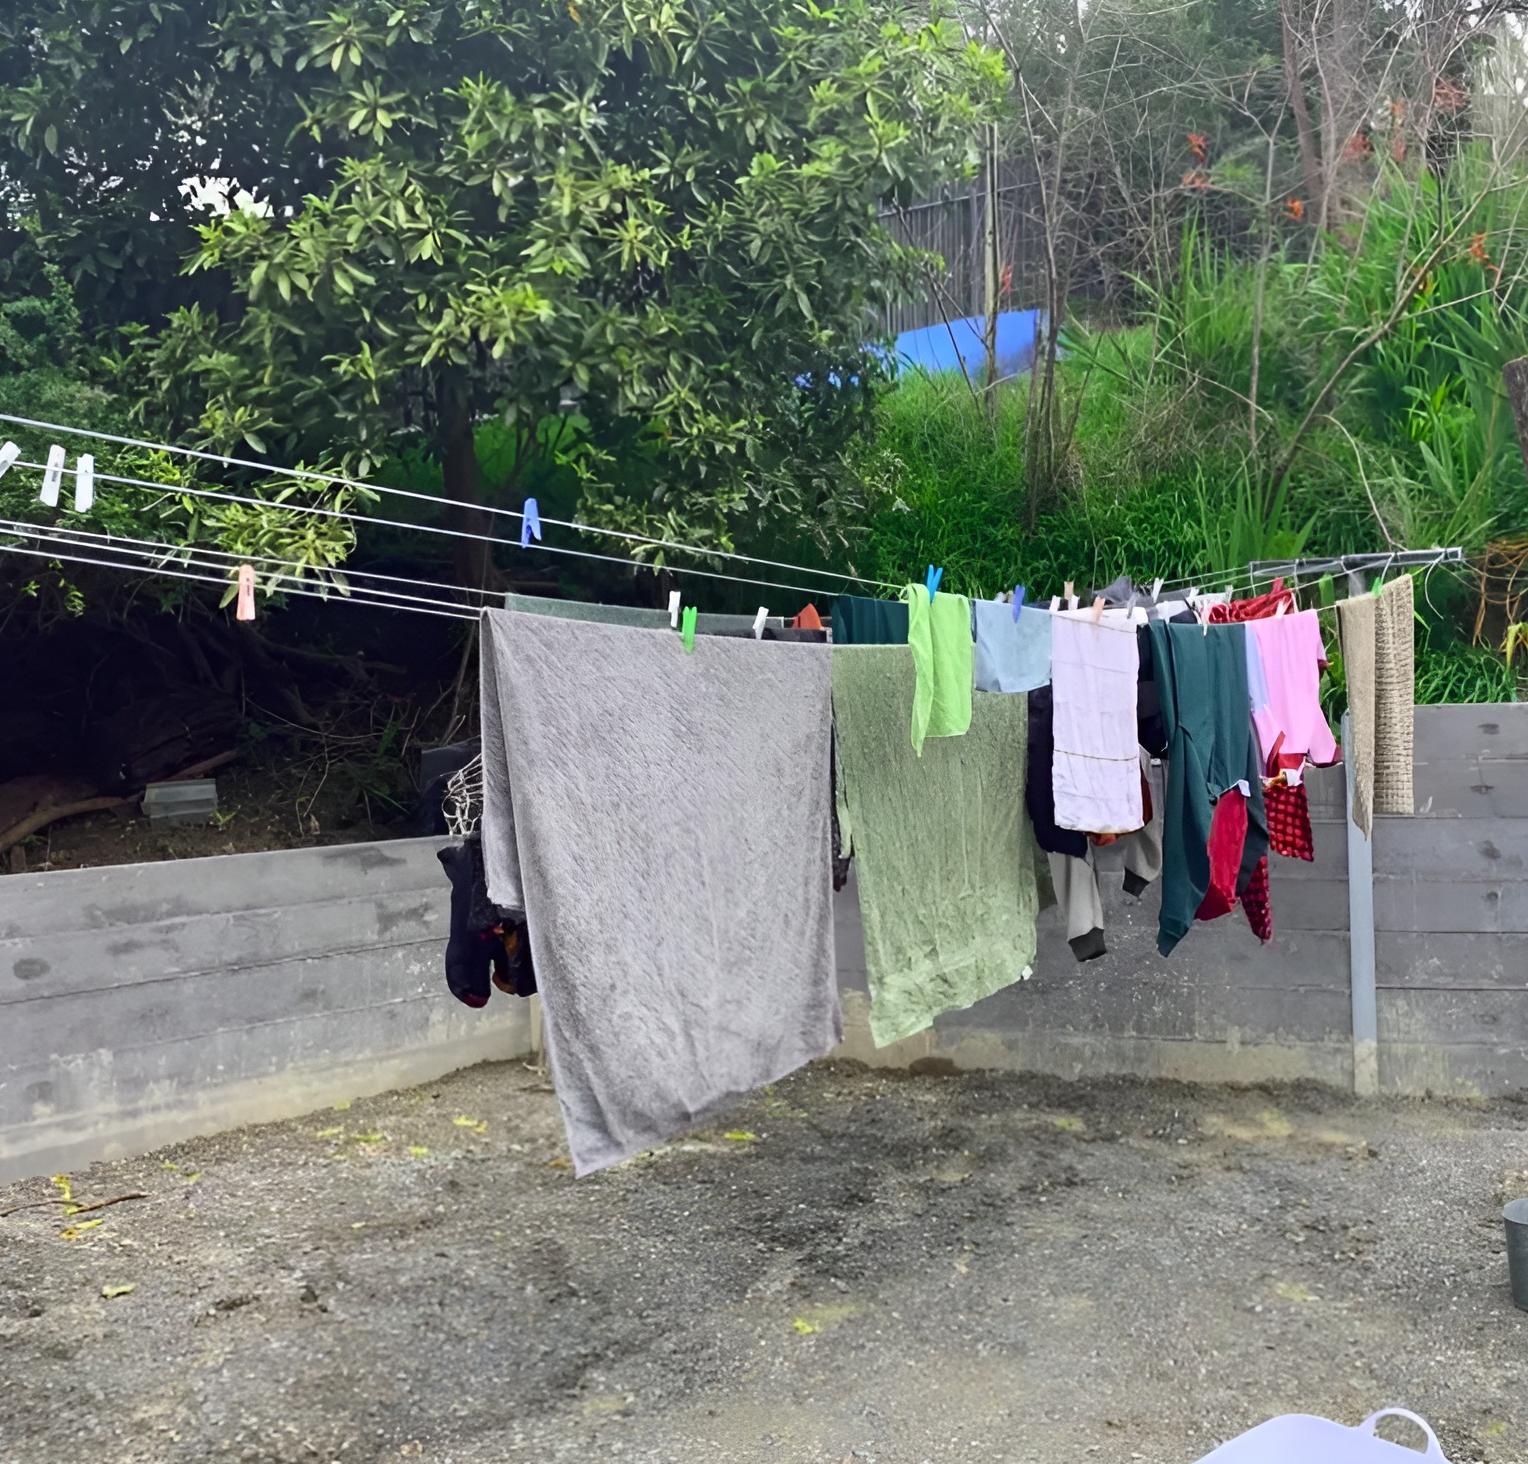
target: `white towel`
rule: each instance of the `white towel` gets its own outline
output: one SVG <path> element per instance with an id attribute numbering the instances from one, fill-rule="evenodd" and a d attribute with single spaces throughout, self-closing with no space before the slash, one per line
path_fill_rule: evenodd
<path id="1" fill-rule="evenodd" d="M 1062 828 L 1093 833 L 1128 833 L 1140 828 L 1145 821 L 1141 791 L 1137 725 L 1137 690 L 1140 660 L 1135 630 L 1108 623 L 1092 624 L 1090 610 L 1052 616 L 1052 671 L 1054 744 L 1053 779 L 1056 824 Z"/>

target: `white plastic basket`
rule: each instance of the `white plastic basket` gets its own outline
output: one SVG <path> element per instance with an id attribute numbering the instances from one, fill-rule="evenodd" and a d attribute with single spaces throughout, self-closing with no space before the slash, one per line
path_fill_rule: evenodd
<path id="1" fill-rule="evenodd" d="M 1404 1409 L 1389 1408 L 1378 1411 L 1354 1429 L 1315 1416 L 1292 1415 L 1276 1418 L 1227 1443 L 1205 1456 L 1198 1464 L 1318 1464 L 1418 1464 L 1418 1460 L 1449 1464 L 1432 1430 L 1422 1418 Z M 1374 1430 L 1385 1417 L 1402 1417 L 1417 1426 L 1425 1436 L 1428 1446 L 1422 1452 L 1380 1439 Z"/>

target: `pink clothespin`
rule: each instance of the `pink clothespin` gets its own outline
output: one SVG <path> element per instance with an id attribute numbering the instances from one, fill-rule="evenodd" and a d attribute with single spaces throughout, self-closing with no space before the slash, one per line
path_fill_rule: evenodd
<path id="1" fill-rule="evenodd" d="M 243 622 L 253 622 L 256 618 L 255 595 L 255 571 L 250 564 L 242 564 L 238 571 L 238 588 L 235 620 Z"/>
<path id="2" fill-rule="evenodd" d="M 1104 596 L 1100 595 L 1095 597 L 1092 607 L 1091 614 L 1091 621 L 1095 626 L 1100 624 L 1103 611 L 1105 607 L 1105 601 Z"/>

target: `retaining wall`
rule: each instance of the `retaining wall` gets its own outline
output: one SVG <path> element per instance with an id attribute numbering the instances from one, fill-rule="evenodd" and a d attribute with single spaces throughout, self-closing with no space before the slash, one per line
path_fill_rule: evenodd
<path id="1" fill-rule="evenodd" d="M 937 1023 L 933 1031 L 878 1053 L 869 1042 L 863 946 L 855 897 L 847 889 L 837 905 L 839 965 L 846 1003 L 846 1051 L 867 1061 L 901 1064 L 923 1058 L 976 1066 L 1037 1070 L 1075 1077 L 1124 1073 L 1238 1083 L 1305 1078 L 1364 1089 L 1362 1033 L 1355 1049 L 1354 1012 L 1368 980 L 1376 1021 L 1377 1090 L 1398 1094 L 1498 1095 L 1528 1089 L 1528 705 L 1416 708 L 1416 816 L 1376 819 L 1372 844 L 1372 928 L 1366 941 L 1350 934 L 1352 897 L 1343 769 L 1315 770 L 1309 774 L 1316 861 L 1271 860 L 1275 943 L 1260 947 L 1239 912 L 1191 932 L 1167 961 L 1155 952 L 1156 893 L 1139 905 L 1122 894 L 1119 874 L 1104 875 L 1108 956 L 1080 966 L 1073 960 L 1055 909 L 1043 913 L 1034 977 Z"/>
<path id="2" fill-rule="evenodd" d="M 523 1054 L 531 1048 L 527 1004 L 499 995 L 480 1013 L 459 1005 L 446 990 L 441 964 L 449 917 L 449 887 L 435 854 L 438 840 L 409 840 L 0 877 L 0 1179 L 55 1170 L 245 1123 L 292 1116 L 339 1101 L 431 1079 L 474 1062 Z"/>

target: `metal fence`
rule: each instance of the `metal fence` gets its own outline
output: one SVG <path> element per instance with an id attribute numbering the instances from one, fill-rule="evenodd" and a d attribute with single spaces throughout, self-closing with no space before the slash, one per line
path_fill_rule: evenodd
<path id="1" fill-rule="evenodd" d="M 923 289 L 888 312 L 884 329 L 892 335 L 963 317 L 984 317 L 987 307 L 983 257 L 987 191 L 982 177 L 962 189 L 945 189 L 937 199 L 883 212 L 880 219 L 898 241 L 938 256 L 939 260 L 926 274 Z M 1040 187 L 1030 168 L 1008 164 L 998 169 L 995 212 L 999 309 L 1021 309 L 1044 305 L 1045 273 Z"/>

